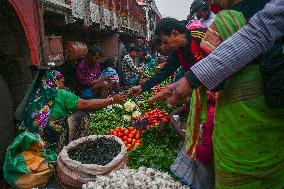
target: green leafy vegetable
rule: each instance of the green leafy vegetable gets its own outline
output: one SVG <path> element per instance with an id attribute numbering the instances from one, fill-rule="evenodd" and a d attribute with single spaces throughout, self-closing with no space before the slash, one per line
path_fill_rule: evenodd
<path id="1" fill-rule="evenodd" d="M 160 137 L 157 133 L 157 127 L 153 127 L 145 131 L 142 135 L 143 141 L 139 147 L 133 149 L 129 154 L 129 167 L 134 168 L 142 167 L 142 166 L 156 169 L 160 170 L 164 172 L 169 172 L 171 175 L 170 167 L 176 158 L 179 152 L 179 141 L 178 137 L 169 124 L 165 129 L 165 135 Z"/>

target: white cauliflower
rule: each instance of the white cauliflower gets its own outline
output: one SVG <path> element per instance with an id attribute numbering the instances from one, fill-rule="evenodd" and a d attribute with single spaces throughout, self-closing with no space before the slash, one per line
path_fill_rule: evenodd
<path id="1" fill-rule="evenodd" d="M 131 117 L 130 115 L 124 115 L 122 116 L 124 120 L 130 122 L 132 118 Z"/>
<path id="2" fill-rule="evenodd" d="M 140 111 L 134 111 L 132 114 L 132 118 L 136 119 L 137 118 L 141 116 L 142 115 Z"/>
<path id="3" fill-rule="evenodd" d="M 133 112 L 135 110 L 136 106 L 136 104 L 130 101 L 127 101 L 124 105 L 124 107 L 127 113 L 128 112 Z"/>

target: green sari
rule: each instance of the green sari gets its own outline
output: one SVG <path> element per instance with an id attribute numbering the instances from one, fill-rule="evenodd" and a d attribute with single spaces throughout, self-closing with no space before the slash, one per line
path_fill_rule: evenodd
<path id="1" fill-rule="evenodd" d="M 264 98 L 263 85 L 259 65 L 256 60 L 253 64 L 248 65 L 225 82 L 224 88 L 220 91 L 215 113 L 215 129 L 213 135 L 214 154 L 216 181 L 216 189 L 252 189 L 257 188 L 261 189 L 266 188 L 280 189 L 284 187 L 284 108 L 271 108 L 267 106 Z M 230 35 L 223 35 L 225 27 L 230 23 L 227 18 L 227 23 L 225 24 L 220 20 L 226 12 L 222 12 L 219 16 L 217 15 L 215 23 L 219 31 L 222 40 L 226 40 Z"/>
<path id="2" fill-rule="evenodd" d="M 41 137 L 46 143 L 48 147 L 58 152 L 70 141 L 78 138 L 88 132 L 85 127 L 77 127 L 83 124 L 74 124 L 74 115 L 76 118 L 76 114 L 68 116 L 77 109 L 79 97 L 72 93 L 64 89 L 60 88 L 58 82 L 63 76 L 61 73 L 55 70 L 48 70 L 46 71 L 41 71 L 38 78 L 29 95 L 27 101 L 26 107 L 22 117 L 23 121 L 21 126 L 19 132 L 26 131 L 33 133 L 37 133 L 41 135 Z"/>

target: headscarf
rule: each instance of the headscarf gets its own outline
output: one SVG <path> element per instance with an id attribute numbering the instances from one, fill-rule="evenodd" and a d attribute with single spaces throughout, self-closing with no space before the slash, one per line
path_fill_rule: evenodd
<path id="1" fill-rule="evenodd" d="M 56 96 L 57 91 L 59 88 L 58 80 L 62 78 L 63 77 L 61 73 L 57 71 L 53 70 L 49 70 L 43 72 L 37 83 L 31 92 L 28 99 L 28 103 L 26 107 L 23 123 L 24 128 L 30 132 L 37 132 L 41 131 L 46 127 L 47 127 L 50 114 L 51 110 L 51 107 Z"/>
<path id="2" fill-rule="evenodd" d="M 207 53 L 210 53 L 216 49 L 218 45 L 224 41 L 240 29 L 246 25 L 246 20 L 243 14 L 239 12 L 232 10 L 223 10 L 217 14 L 213 23 L 208 29 L 200 45 L 203 50 Z"/>

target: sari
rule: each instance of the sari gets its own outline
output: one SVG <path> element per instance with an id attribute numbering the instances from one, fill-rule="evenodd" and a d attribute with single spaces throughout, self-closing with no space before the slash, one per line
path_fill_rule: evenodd
<path id="1" fill-rule="evenodd" d="M 220 92 L 215 111 L 215 127 L 213 136 L 214 154 L 216 181 L 216 189 L 238 189 L 267 188 L 280 189 L 284 187 L 284 137 L 283 139 L 284 129 L 283 125 L 284 117 L 284 108 L 274 108 L 268 107 L 265 101 L 262 80 L 259 65 L 259 60 L 256 59 L 226 81 L 223 88 Z M 216 17 L 211 34 L 215 34 L 215 42 L 219 40 L 221 42 L 225 40 L 240 29 L 245 22 L 245 17 L 235 11 L 221 11 Z M 213 42 L 202 44 L 212 50 Z M 236 21 L 241 20 L 237 24 L 240 28 L 236 27 Z M 210 41 L 207 35 L 204 39 Z M 235 28 L 235 31 L 227 28 Z"/>
<path id="2" fill-rule="evenodd" d="M 61 149 L 72 140 L 74 140 L 77 132 L 82 129 L 84 130 L 87 128 L 80 127 L 80 128 L 75 125 L 69 123 L 74 123 L 72 116 L 68 118 L 71 113 L 76 110 L 79 98 L 79 97 L 68 91 L 59 87 L 58 80 L 64 76 L 60 72 L 53 70 L 49 70 L 47 71 L 41 71 L 41 73 L 30 92 L 27 102 L 22 120 L 21 128 L 19 127 L 20 131 L 28 131 L 32 133 L 38 133 L 46 144 L 47 148 L 60 152 Z"/>

